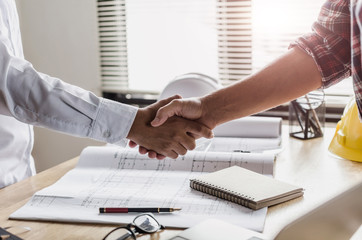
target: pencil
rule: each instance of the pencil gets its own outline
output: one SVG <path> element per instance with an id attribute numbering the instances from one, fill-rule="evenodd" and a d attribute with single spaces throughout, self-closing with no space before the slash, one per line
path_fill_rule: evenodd
<path id="1" fill-rule="evenodd" d="M 152 208 L 154 207 L 147 208 L 149 207 L 143 208 L 135 208 L 117 207 L 107 207 L 103 208 L 99 208 L 99 213 L 120 213 L 139 212 L 150 212 L 154 213 L 169 212 L 179 211 L 182 209 L 180 208 Z"/>
<path id="2" fill-rule="evenodd" d="M 312 107 L 308 96 L 306 94 L 305 97 L 310 108 L 312 112 L 312 114 L 315 119 L 317 126 L 317 130 L 320 134 L 322 132 L 322 128 L 318 117 L 315 110 Z"/>

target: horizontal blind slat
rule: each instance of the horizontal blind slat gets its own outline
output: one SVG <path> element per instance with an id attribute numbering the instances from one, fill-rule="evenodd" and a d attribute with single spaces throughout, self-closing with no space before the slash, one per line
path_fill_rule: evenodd
<path id="1" fill-rule="evenodd" d="M 217 12 L 216 27 L 218 35 L 218 56 L 219 78 L 223 85 L 227 85 L 236 80 L 241 79 L 250 74 L 252 69 L 252 21 L 251 8 L 252 10 L 251 0 L 237 0 L 233 1 L 223 0 L 218 0 L 217 5 Z"/>
<path id="2" fill-rule="evenodd" d="M 127 89 L 128 87 L 128 66 L 127 55 L 128 57 L 127 48 L 127 29 L 126 24 L 127 20 L 126 15 L 126 4 L 125 0 L 109 0 L 111 1 L 97 0 L 98 16 L 99 43 L 100 59 L 100 68 L 102 85 L 102 89 L 109 87 L 115 87 Z"/>

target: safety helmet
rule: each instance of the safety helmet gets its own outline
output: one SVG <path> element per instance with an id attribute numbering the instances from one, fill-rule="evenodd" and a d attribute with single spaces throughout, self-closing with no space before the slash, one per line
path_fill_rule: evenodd
<path id="1" fill-rule="evenodd" d="M 362 162 L 362 124 L 359 119 L 357 105 L 354 99 L 352 99 L 347 105 L 341 118 L 337 125 L 335 134 L 329 146 L 329 151 L 345 159 L 355 161 Z"/>

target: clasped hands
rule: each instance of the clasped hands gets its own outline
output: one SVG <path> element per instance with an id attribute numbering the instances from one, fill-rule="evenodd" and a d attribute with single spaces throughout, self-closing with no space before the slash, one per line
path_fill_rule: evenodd
<path id="1" fill-rule="evenodd" d="M 156 158 L 160 160 L 169 157 L 175 159 L 180 155 L 184 155 L 189 150 L 193 150 L 196 146 L 196 139 L 203 137 L 212 139 L 213 135 L 212 129 L 215 125 L 205 119 L 203 115 L 204 111 L 200 99 L 196 98 L 190 99 L 181 99 L 181 96 L 177 95 L 161 100 L 147 107 L 139 109 L 136 116 L 127 138 L 130 139 L 129 146 L 134 147 L 139 146 L 139 153 L 146 154 L 151 158 Z"/>

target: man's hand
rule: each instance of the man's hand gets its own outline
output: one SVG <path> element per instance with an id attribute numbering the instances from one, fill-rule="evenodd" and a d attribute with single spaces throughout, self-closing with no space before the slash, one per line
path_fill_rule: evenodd
<path id="1" fill-rule="evenodd" d="M 163 121 L 163 125 L 157 128 L 153 127 L 149 124 L 154 118 L 158 109 L 173 100 L 179 99 L 181 97 L 176 95 L 177 96 L 162 100 L 145 108 L 138 110 L 136 117 L 128 136 L 131 141 L 129 146 L 133 147 L 137 144 L 140 145 L 140 153 L 145 153 L 149 152 L 149 156 L 161 159 L 165 156 L 173 158 L 177 158 L 178 155 L 184 155 L 189 150 L 194 149 L 196 144 L 194 136 L 210 138 L 213 136 L 212 131 L 202 124 L 189 120 L 178 117 L 172 117 L 167 121 Z"/>
<path id="2" fill-rule="evenodd" d="M 215 123 L 212 122 L 212 119 L 205 118 L 207 111 L 203 105 L 201 98 L 196 98 L 180 99 L 178 98 L 173 100 L 169 103 L 159 109 L 154 119 L 150 124 L 154 127 L 158 127 L 162 125 L 169 118 L 173 116 L 179 116 L 191 120 L 195 120 L 198 122 L 203 124 L 211 129 L 215 127 Z"/>

